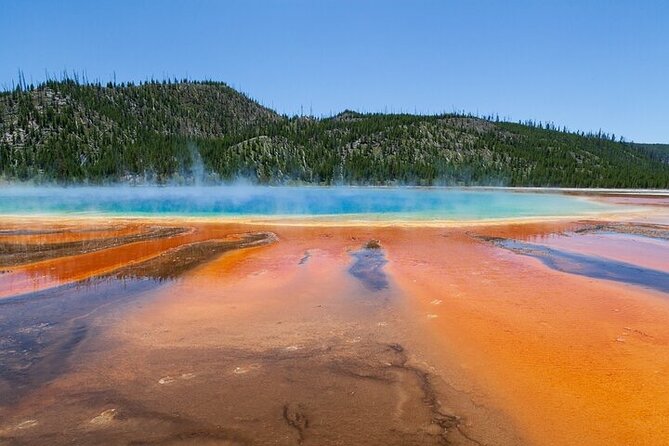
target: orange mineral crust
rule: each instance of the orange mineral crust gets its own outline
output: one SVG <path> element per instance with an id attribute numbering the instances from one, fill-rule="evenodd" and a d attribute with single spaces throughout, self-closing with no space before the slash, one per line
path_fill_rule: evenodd
<path id="1" fill-rule="evenodd" d="M 77 224 L 52 224 L 38 221 L 28 225 L 22 224 L 4 225 L 0 233 L 0 243 L 16 243 L 44 245 L 85 240 L 95 240 L 103 238 L 123 237 L 127 235 L 140 233 L 145 225 L 138 223 L 126 223 L 104 224 L 92 226 Z"/>
<path id="2" fill-rule="evenodd" d="M 669 436 L 669 353 L 668 302 L 665 294 L 613 282 L 591 279 L 550 270 L 538 260 L 517 255 L 474 239 L 461 231 L 412 231 L 385 241 L 392 261 L 389 269 L 402 290 L 414 300 L 432 334 L 436 351 L 442 351 L 444 364 L 454 361 L 468 373 L 484 394 L 483 400 L 501 404 L 534 443 L 557 445 L 663 444 Z"/>
<path id="3" fill-rule="evenodd" d="M 19 394 L 13 408 L 0 413 L 6 432 L 32 444 L 58 431 L 63 444 L 69 441 L 128 442 L 172 444 L 186 435 L 195 444 L 345 444 L 472 444 L 475 439 L 509 445 L 524 444 L 505 414 L 492 407 L 478 406 L 439 373 L 425 355 L 426 346 L 414 320 L 407 318 L 406 299 L 390 280 L 381 287 L 379 277 L 364 268 L 355 277 L 349 270 L 359 252 L 384 255 L 382 249 L 366 251 L 364 247 L 377 234 L 374 228 L 264 228 L 278 235 L 276 243 L 230 252 L 201 265 L 176 279 L 140 293 L 121 311 L 98 310 L 88 321 L 101 335 L 85 340 L 71 359 L 78 366 L 30 392 Z M 199 229 L 216 237 L 242 230 L 241 226 L 204 225 Z M 36 420 L 40 423 L 23 430 L 25 420 Z M 261 228 L 245 226 L 251 233 Z"/>
<path id="4" fill-rule="evenodd" d="M 145 224 L 138 227 L 136 223 L 119 231 L 113 239 L 107 229 L 99 229 L 98 222 L 84 222 L 82 230 L 69 229 L 61 239 L 62 234 L 56 232 L 50 234 L 51 240 L 46 246 L 63 245 L 62 249 L 47 251 L 33 262 L 22 262 L 16 265 L 4 263 L 5 273 L 0 276 L 0 298 L 39 290 L 86 279 L 92 276 L 111 272 L 124 265 L 140 262 L 152 258 L 184 244 L 193 243 L 216 238 L 220 233 L 215 230 L 193 226 L 178 226 Z M 23 229 L 36 232 L 40 229 Z M 44 246 L 36 243 L 29 246 Z M 19 248 L 26 245 L 19 243 Z M 222 235 L 227 236 L 228 232 Z"/>
<path id="5" fill-rule="evenodd" d="M 0 331 L 0 444 L 236 444 L 386 444 L 603 445 L 664 444 L 669 436 L 669 327 L 669 300 L 662 283 L 634 284 L 598 277 L 608 260 L 637 266 L 641 274 L 664 278 L 665 228 L 626 226 L 617 229 L 638 233 L 596 232 L 608 222 L 575 221 L 512 222 L 460 227 L 321 225 L 226 223 L 180 219 L 59 222 L 55 219 L 1 227 L 7 248 L 0 254 L 6 272 L 0 275 Z M 595 263 L 565 267 L 561 251 Z M 39 242 L 40 235 L 49 248 L 16 250 L 15 244 Z"/>

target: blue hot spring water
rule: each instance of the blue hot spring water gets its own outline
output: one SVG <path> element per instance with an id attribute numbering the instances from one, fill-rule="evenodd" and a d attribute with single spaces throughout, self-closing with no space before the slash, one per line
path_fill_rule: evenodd
<path id="1" fill-rule="evenodd" d="M 229 217 L 334 216 L 377 219 L 454 220 L 465 220 L 576 215 L 595 213 L 611 210 L 612 206 L 579 197 L 543 192 L 517 192 L 506 190 L 476 190 L 445 188 L 303 187 L 221 186 L 184 187 L 132 186 L 84 187 L 24 187 L 10 186 L 0 188 L 0 215 L 20 215 L 43 214 L 66 215 L 173 216 Z"/>

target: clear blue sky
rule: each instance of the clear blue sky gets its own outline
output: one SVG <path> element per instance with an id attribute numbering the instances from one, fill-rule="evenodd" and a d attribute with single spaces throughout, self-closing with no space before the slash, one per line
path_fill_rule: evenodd
<path id="1" fill-rule="evenodd" d="M 117 81 L 170 77 L 222 80 L 281 112 L 326 115 L 350 108 L 362 111 L 399 111 L 428 113 L 462 110 L 517 119 L 549 120 L 573 129 L 602 130 L 637 141 L 669 143 L 669 0 L 647 0 L 421 1 L 323 0 L 137 1 L 40 1 L 0 0 L 0 86 L 10 87 L 20 67 L 35 83 L 63 69 L 85 71 L 90 79 L 109 80 L 115 72 Z"/>

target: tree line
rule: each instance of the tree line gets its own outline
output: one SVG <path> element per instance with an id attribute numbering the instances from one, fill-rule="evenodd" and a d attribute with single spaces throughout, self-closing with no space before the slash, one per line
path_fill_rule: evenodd
<path id="1" fill-rule="evenodd" d="M 317 184 L 361 184 L 476 185 L 669 188 L 669 166 L 659 149 L 640 147 L 612 134 L 576 132 L 547 122 L 503 122 L 497 116 L 479 117 L 460 112 L 428 116 L 418 115 L 344 112 L 329 118 L 282 116 L 222 83 L 210 81 L 171 80 L 136 83 L 86 83 L 77 78 L 51 80 L 32 86 L 21 79 L 13 89 L 0 93 L 0 175 L 6 180 L 73 183 L 138 182 L 193 182 L 194 176 L 206 172 L 198 181 L 223 182 L 243 177 L 264 184 L 310 183 Z"/>

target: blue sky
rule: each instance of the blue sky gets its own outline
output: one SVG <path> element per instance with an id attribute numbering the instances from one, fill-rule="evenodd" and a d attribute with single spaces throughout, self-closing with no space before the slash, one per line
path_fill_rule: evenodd
<path id="1" fill-rule="evenodd" d="M 659 0 L 420 1 L 327 0 L 133 1 L 36 1 L 0 0 L 0 86 L 10 87 L 21 68 L 29 82 L 43 80 L 46 72 L 85 71 L 90 79 L 109 80 L 115 74 L 118 81 L 171 77 L 222 80 L 281 112 L 326 115 L 350 108 L 362 111 L 414 112 L 429 113 L 462 110 L 516 119 L 548 120 L 575 129 L 602 130 L 637 141 L 669 143 L 669 1 Z"/>

